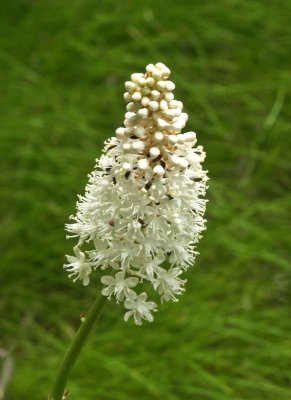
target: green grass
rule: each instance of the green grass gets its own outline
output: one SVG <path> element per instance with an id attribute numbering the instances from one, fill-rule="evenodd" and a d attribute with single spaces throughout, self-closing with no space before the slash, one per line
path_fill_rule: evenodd
<path id="1" fill-rule="evenodd" d="M 114 304 L 108 304 L 97 327 L 78 361 L 69 384 L 70 399 L 87 400 L 167 399 L 172 400 L 290 400 L 291 394 L 290 219 L 291 204 L 290 117 L 291 58 L 289 50 L 291 30 L 291 10 L 289 1 L 265 2 L 259 0 L 169 1 L 43 1 L 16 0 L 2 4 L 0 19 L 0 67 L 1 227 L 1 298 L 0 347 L 10 350 L 15 364 L 6 400 L 46 399 L 59 361 L 78 326 L 80 312 L 87 310 L 100 289 L 98 278 L 87 288 L 71 282 L 62 268 L 65 254 L 71 253 L 73 241 L 66 241 L 63 227 L 74 210 L 77 193 L 83 192 L 86 181 L 105 140 L 121 123 L 124 111 L 123 84 L 133 72 L 142 71 L 147 63 L 162 61 L 171 68 L 177 96 L 189 114 L 188 130 L 194 129 L 207 152 L 206 167 L 209 171 L 208 229 L 200 244 L 196 267 L 188 273 L 187 290 L 179 303 L 162 305 L 153 323 L 137 327 L 122 320 L 123 311 Z"/>

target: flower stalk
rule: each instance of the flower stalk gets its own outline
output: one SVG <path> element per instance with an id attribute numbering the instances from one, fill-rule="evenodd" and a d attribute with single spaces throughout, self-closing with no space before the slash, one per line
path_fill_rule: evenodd
<path id="1" fill-rule="evenodd" d="M 60 366 L 58 371 L 50 394 L 47 400 L 62 400 L 66 398 L 64 394 L 66 389 L 66 385 L 70 374 L 73 367 L 84 345 L 93 326 L 98 319 L 101 313 L 103 307 L 107 299 L 106 297 L 101 295 L 100 297 L 97 297 L 89 311 L 82 320 L 81 325 L 76 335 L 66 353 Z"/>
<path id="2" fill-rule="evenodd" d="M 144 285 L 151 285 L 161 302 L 176 301 L 185 290 L 186 279 L 181 276 L 194 263 L 197 253 L 196 246 L 205 228 L 204 214 L 206 206 L 207 172 L 201 167 L 206 155 L 202 146 L 196 146 L 196 133 L 191 131 L 182 133 L 188 119 L 187 113 L 183 112 L 183 102 L 174 99 L 175 84 L 168 79 L 172 71 L 160 62 L 155 65 L 147 64 L 145 73 L 133 73 L 130 81 L 125 82 L 124 100 L 127 104 L 123 124 L 115 130 L 115 135 L 106 141 L 101 157 L 97 159 L 95 168 L 91 174 L 83 196 L 79 196 L 76 215 L 71 216 L 72 223 L 66 225 L 69 236 L 78 238 L 78 242 L 73 249 L 74 255 L 67 255 L 67 263 L 63 266 L 75 280 L 81 280 L 85 286 L 89 284 L 92 272 L 98 270 L 107 272 L 101 275 L 101 282 L 104 286 L 100 297 L 96 299 L 81 325 L 58 370 L 49 400 L 65 400 L 67 396 L 66 384 L 72 369 L 94 324 L 97 320 L 107 299 L 113 298 L 117 303 L 123 303 L 125 311 L 124 320 L 132 319 L 136 325 L 142 325 L 143 320 L 153 322 L 153 313 L 157 311 L 157 304 L 149 298 Z M 88 250 L 81 249 L 85 243 L 90 245 Z"/>

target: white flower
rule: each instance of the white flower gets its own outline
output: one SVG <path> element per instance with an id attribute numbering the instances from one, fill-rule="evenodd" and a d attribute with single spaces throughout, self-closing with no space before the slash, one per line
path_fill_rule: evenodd
<path id="1" fill-rule="evenodd" d="M 108 286 L 102 290 L 102 294 L 110 298 L 113 293 L 116 297 L 116 301 L 123 301 L 125 297 L 129 297 L 131 292 L 130 288 L 134 287 L 139 283 L 139 279 L 135 277 L 130 277 L 125 279 L 124 275 L 125 275 L 123 271 L 119 271 L 114 277 L 110 276 L 102 276 L 101 281 L 104 285 Z"/>
<path id="2" fill-rule="evenodd" d="M 152 258 L 145 262 L 141 260 L 140 264 L 143 266 L 139 269 L 139 273 L 143 276 L 144 276 L 144 279 L 151 281 L 149 282 L 154 282 L 156 274 L 158 274 L 159 265 L 161 265 L 166 259 L 167 258 L 163 255 L 159 254 L 154 258 L 152 260 Z"/>
<path id="3" fill-rule="evenodd" d="M 156 303 L 151 301 L 147 302 L 147 294 L 143 293 L 137 296 L 135 292 L 132 297 L 125 300 L 124 304 L 125 308 L 129 310 L 124 314 L 124 320 L 127 321 L 133 315 L 134 322 L 138 325 L 142 325 L 142 319 L 148 320 L 149 322 L 153 322 L 153 317 L 150 311 L 156 311 L 156 307 L 157 307 Z"/>
<path id="4" fill-rule="evenodd" d="M 171 300 L 174 301 L 178 301 L 175 296 L 181 294 L 185 290 L 183 286 L 187 280 L 182 280 L 177 276 L 181 275 L 182 271 L 180 268 L 172 268 L 167 270 L 160 268 L 157 274 L 157 279 L 153 283 L 154 289 L 158 291 L 161 296 L 161 300 L 167 301 Z"/>
<path id="5" fill-rule="evenodd" d="M 123 302 L 128 310 L 125 315 L 127 320 L 132 315 L 135 322 L 140 324 L 142 319 L 153 320 L 150 311 L 155 310 L 155 303 L 146 301 L 146 293 L 137 294 L 141 285 L 149 284 L 153 286 L 162 301 L 177 301 L 177 296 L 183 293 L 185 280 L 180 279 L 180 275 L 194 263 L 197 254 L 196 246 L 205 227 L 204 215 L 206 204 L 205 196 L 207 176 L 201 165 L 205 157 L 205 153 L 200 145 L 196 147 L 196 134 L 192 132 L 181 133 L 189 117 L 183 110 L 183 103 L 174 99 L 175 84 L 169 80 L 170 70 L 162 63 L 147 65 L 145 73 L 132 74 L 130 81 L 125 83 L 126 91 L 124 98 L 127 104 L 123 125 L 115 130 L 116 135 L 105 141 L 103 156 L 96 160 L 96 167 L 90 176 L 84 195 L 79 197 L 76 215 L 72 217 L 73 223 L 67 224 L 66 228 L 72 237 L 79 237 L 79 242 L 75 250 L 75 256 L 67 256 L 69 263 L 64 267 L 77 279 L 81 279 L 85 285 L 89 283 L 89 275 L 92 270 L 112 270 L 100 279 L 106 286 L 101 292 L 108 297 L 114 296 L 117 302 Z M 83 253 L 80 249 L 84 242 L 89 248 Z"/>
<path id="6" fill-rule="evenodd" d="M 84 286 L 88 285 L 89 283 L 89 276 L 92 271 L 92 265 L 94 265 L 94 263 L 86 261 L 86 257 L 84 253 L 76 246 L 73 250 L 74 250 L 75 256 L 66 255 L 69 264 L 64 264 L 64 268 L 68 270 L 70 272 L 69 277 L 76 275 L 75 281 L 79 279 L 83 281 Z"/>

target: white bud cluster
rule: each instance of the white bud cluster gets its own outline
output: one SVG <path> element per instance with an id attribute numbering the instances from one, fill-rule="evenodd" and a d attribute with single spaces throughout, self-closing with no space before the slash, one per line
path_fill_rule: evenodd
<path id="1" fill-rule="evenodd" d="M 187 114 L 183 112 L 183 103 L 174 99 L 173 91 L 175 88 L 175 84 L 169 80 L 170 70 L 162 63 L 157 63 L 156 65 L 150 64 L 146 67 L 146 73 L 133 73 L 130 80 L 125 83 L 126 93 L 125 91 L 124 98 L 128 104 L 123 126 L 116 130 L 116 135 L 118 139 L 122 141 L 122 148 L 125 153 L 135 155 L 131 158 L 136 163 L 132 167 L 136 166 L 148 179 L 154 175 L 162 176 L 165 170 L 178 169 L 185 169 L 194 160 L 190 151 L 186 151 L 182 152 L 178 155 L 173 154 L 176 144 L 180 145 L 187 144 L 187 148 L 192 147 L 196 142 L 196 136 L 194 132 L 190 132 L 182 134 L 180 132 L 184 128 L 188 118 Z"/>
<path id="2" fill-rule="evenodd" d="M 123 302 L 126 310 L 125 320 L 132 316 L 136 324 L 140 325 L 143 319 L 153 321 L 152 311 L 156 311 L 157 304 L 148 300 L 145 292 L 138 294 L 137 289 L 142 282 L 148 281 L 160 296 L 162 301 L 178 301 L 177 296 L 184 292 L 184 281 L 179 276 L 194 262 L 196 254 L 195 247 L 205 227 L 204 213 L 206 204 L 205 195 L 207 176 L 201 165 L 206 155 L 201 146 L 195 147 L 197 135 L 193 132 L 181 133 L 189 117 L 183 110 L 182 102 L 174 99 L 175 84 L 170 80 L 170 70 L 161 62 L 155 64 L 148 64 L 145 73 L 135 73 L 131 75 L 131 80 L 126 82 L 124 98 L 127 104 L 123 126 L 116 129 L 115 136 L 106 141 L 103 155 L 97 161 L 96 167 L 90 176 L 85 195 L 81 196 L 77 204 L 77 215 L 72 217 L 75 222 L 66 226 L 71 235 L 80 238 L 74 250 L 75 256 L 68 256 L 68 263 L 64 266 L 75 278 L 83 280 L 84 285 L 89 284 L 89 276 L 93 270 L 97 269 L 114 271 L 100 278 L 105 286 L 101 293 L 109 298 L 114 297 L 117 302 Z M 93 249 L 82 252 L 80 249 L 85 241 L 93 243 Z"/>

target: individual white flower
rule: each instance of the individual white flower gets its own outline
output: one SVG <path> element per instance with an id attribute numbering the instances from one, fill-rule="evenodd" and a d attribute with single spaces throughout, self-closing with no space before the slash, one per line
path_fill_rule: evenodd
<path id="1" fill-rule="evenodd" d="M 117 301 L 123 301 L 125 297 L 130 297 L 131 288 L 135 287 L 139 283 L 139 279 L 135 277 L 124 278 L 124 271 L 119 271 L 114 277 L 110 276 L 102 276 L 101 281 L 104 285 L 108 286 L 102 290 L 102 294 L 110 298 L 114 294 Z"/>
<path id="2" fill-rule="evenodd" d="M 157 304 L 151 301 L 147 302 L 147 294 L 143 292 L 143 293 L 137 296 L 135 292 L 132 297 L 126 299 L 124 303 L 124 307 L 128 310 L 123 317 L 126 322 L 133 315 L 134 322 L 138 325 L 142 325 L 142 318 L 152 323 L 153 319 L 153 316 L 151 312 L 156 310 Z"/>
<path id="3" fill-rule="evenodd" d="M 157 275 L 159 267 L 166 259 L 165 255 L 158 254 L 155 258 L 149 258 L 147 262 L 144 262 L 142 259 L 140 263 L 142 266 L 139 270 L 140 276 L 143 277 L 144 275 L 144 279 L 154 283 L 155 279 L 156 274 Z"/>
<path id="4" fill-rule="evenodd" d="M 177 296 L 183 293 L 185 280 L 180 279 L 181 274 L 193 264 L 197 255 L 196 246 L 205 227 L 204 215 L 206 206 L 205 197 L 207 176 L 201 164 L 206 158 L 202 146 L 195 147 L 197 139 L 194 132 L 181 133 L 189 117 L 183 110 L 183 102 L 175 100 L 173 92 L 175 85 L 169 80 L 170 70 L 162 63 L 147 65 L 145 73 L 132 74 L 130 81 L 125 83 L 126 91 L 124 98 L 127 104 L 123 124 L 115 130 L 116 135 L 105 141 L 103 154 L 96 162 L 96 167 L 90 176 L 84 195 L 79 197 L 76 216 L 71 217 L 74 222 L 66 225 L 70 237 L 79 237 L 79 242 L 75 250 L 75 257 L 68 256 L 69 263 L 65 267 L 72 275 L 88 284 L 92 269 L 111 270 L 100 279 L 105 286 L 101 292 L 109 298 L 114 296 L 117 302 L 123 302 L 127 309 L 126 320 L 132 315 L 135 322 L 140 324 L 142 319 L 152 320 L 153 302 L 146 302 L 146 293 L 138 294 L 141 283 L 146 291 L 146 283 L 152 285 L 162 301 L 177 301 Z M 92 248 L 81 252 L 83 243 Z"/>
<path id="5" fill-rule="evenodd" d="M 158 291 L 161 296 L 161 300 L 167 301 L 171 300 L 174 301 L 178 301 L 175 295 L 179 295 L 186 289 L 182 288 L 186 281 L 177 277 L 183 272 L 180 268 L 172 268 L 168 270 L 162 269 L 164 268 L 159 268 L 157 275 L 157 279 L 153 283 L 154 289 Z"/>
<path id="6" fill-rule="evenodd" d="M 64 265 L 64 268 L 68 270 L 70 272 L 69 277 L 76 275 L 74 282 L 79 279 L 83 281 L 84 286 L 88 285 L 89 283 L 89 276 L 92 271 L 92 266 L 95 263 L 86 261 L 86 257 L 84 253 L 76 246 L 75 246 L 73 250 L 74 250 L 75 256 L 66 255 L 68 256 L 66 256 L 69 263 Z"/>

